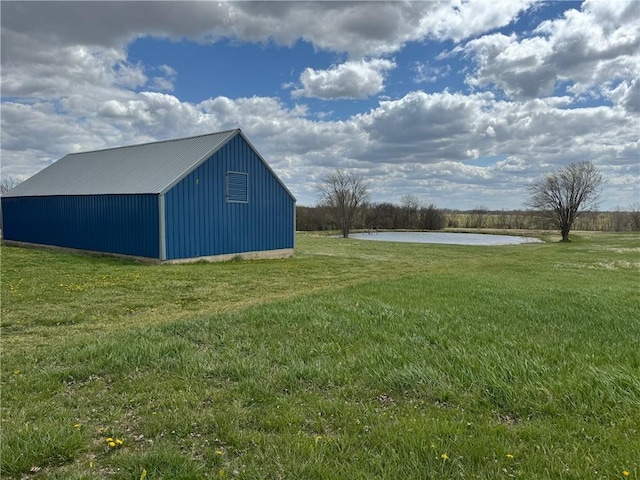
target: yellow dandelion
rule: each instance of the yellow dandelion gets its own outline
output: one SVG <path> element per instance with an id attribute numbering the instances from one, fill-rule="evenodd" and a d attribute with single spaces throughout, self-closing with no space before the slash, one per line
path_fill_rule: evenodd
<path id="1" fill-rule="evenodd" d="M 107 443 L 114 442 L 114 439 L 110 437 L 109 437 L 105 439 L 107 440 L 106 441 Z"/>
<path id="2" fill-rule="evenodd" d="M 116 438 L 115 443 L 120 446 L 123 445 L 123 441 L 121 439 L 117 439 Z"/>
<path id="3" fill-rule="evenodd" d="M 108 444 L 110 448 L 115 448 L 116 444 L 116 443 L 112 441 L 108 443 Z"/>
<path id="4" fill-rule="evenodd" d="M 510 459 L 513 459 L 514 457 L 514 455 L 509 453 L 505 455 L 507 456 L 506 457 Z"/>
<path id="5" fill-rule="evenodd" d="M 223 451 L 221 450 L 216 450 L 216 452 L 214 452 L 218 455 L 223 455 Z"/>
<path id="6" fill-rule="evenodd" d="M 77 423 L 72 426 L 75 428 L 80 428 L 80 424 L 78 423 Z"/>
<path id="7" fill-rule="evenodd" d="M 440 457 L 444 460 L 447 460 L 449 458 L 447 454 L 446 453 L 442 453 Z"/>
<path id="8" fill-rule="evenodd" d="M 630 473 L 629 471 L 625 470 L 622 473 L 622 475 L 625 477 L 629 477 Z"/>

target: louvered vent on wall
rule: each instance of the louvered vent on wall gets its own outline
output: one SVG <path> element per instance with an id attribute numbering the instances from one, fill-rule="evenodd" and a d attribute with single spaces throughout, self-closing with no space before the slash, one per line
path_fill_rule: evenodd
<path id="1" fill-rule="evenodd" d="M 226 201 L 233 203 L 248 203 L 248 173 L 234 172 L 229 171 L 226 175 Z"/>

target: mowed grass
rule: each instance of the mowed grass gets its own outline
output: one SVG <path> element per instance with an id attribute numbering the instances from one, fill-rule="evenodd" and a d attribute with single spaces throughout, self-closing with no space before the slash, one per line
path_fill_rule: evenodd
<path id="1" fill-rule="evenodd" d="M 2 247 L 1 478 L 114 479 L 285 479 L 572 478 L 579 479 L 640 478 L 640 234 L 578 234 L 569 245 L 552 236 L 546 244 L 492 247 L 399 244 L 336 239 L 318 235 L 299 235 L 294 259 L 156 266 L 113 259 Z"/>

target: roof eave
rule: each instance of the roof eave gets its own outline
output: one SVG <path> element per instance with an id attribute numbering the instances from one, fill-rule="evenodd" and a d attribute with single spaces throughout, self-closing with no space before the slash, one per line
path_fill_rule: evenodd
<path id="1" fill-rule="evenodd" d="M 222 142 L 203 155 L 197 162 L 181 173 L 178 177 L 168 184 L 158 192 L 154 192 L 155 194 L 164 195 L 206 161 L 214 154 L 228 144 L 231 139 L 232 139 L 241 132 L 239 128 L 229 131 L 229 136 Z"/>
<path id="2" fill-rule="evenodd" d="M 298 202 L 296 198 L 278 176 L 258 151 L 240 129 L 237 130 L 241 136 L 247 143 L 252 150 L 256 155 L 285 191 L 291 198 L 295 203 Z"/>

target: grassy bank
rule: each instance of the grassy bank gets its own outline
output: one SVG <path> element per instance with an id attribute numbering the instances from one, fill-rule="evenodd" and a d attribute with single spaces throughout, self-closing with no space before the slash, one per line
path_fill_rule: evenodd
<path id="1" fill-rule="evenodd" d="M 2 248 L 1 478 L 50 478 L 183 479 L 216 478 L 360 479 L 379 478 L 625 478 L 640 478 L 640 304 L 640 236 L 636 234 L 578 234 L 570 244 L 550 243 L 493 247 L 393 244 L 300 235 L 294 259 L 160 266 L 18 248 Z"/>

